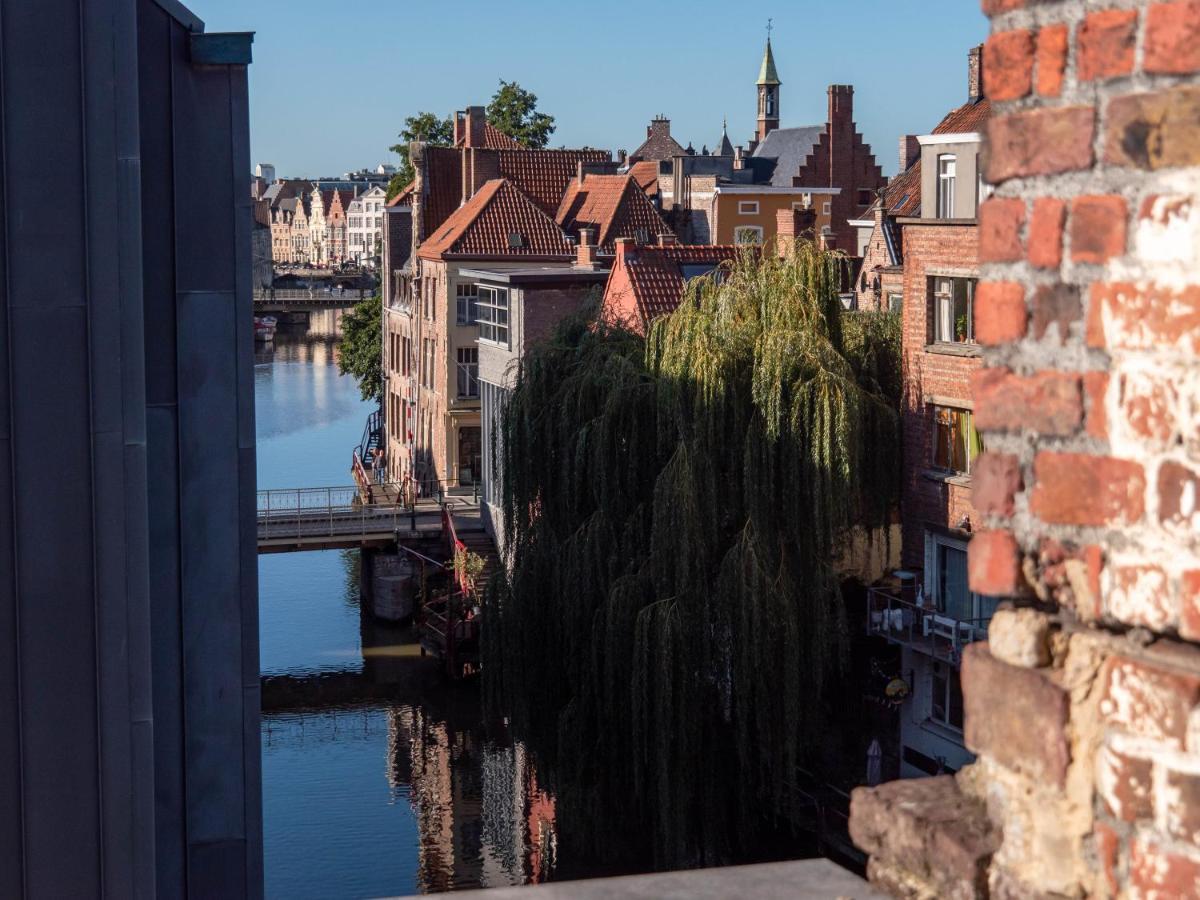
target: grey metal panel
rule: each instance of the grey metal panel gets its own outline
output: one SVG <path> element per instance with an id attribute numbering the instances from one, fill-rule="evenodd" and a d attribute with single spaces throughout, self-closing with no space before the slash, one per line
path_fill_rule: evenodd
<path id="1" fill-rule="evenodd" d="M 191 62 L 198 65 L 245 66 L 252 62 L 252 45 L 255 34 L 248 32 L 241 33 L 211 33 L 205 34 L 193 33 L 190 38 Z M 244 172 L 249 173 L 249 167 Z"/>

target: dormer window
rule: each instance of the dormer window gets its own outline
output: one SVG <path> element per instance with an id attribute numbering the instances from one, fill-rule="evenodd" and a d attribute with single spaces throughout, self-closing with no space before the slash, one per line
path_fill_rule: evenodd
<path id="1" fill-rule="evenodd" d="M 949 219 L 955 217 L 956 158 L 953 154 L 943 154 L 938 156 L 937 214 L 938 219 Z"/>
<path id="2" fill-rule="evenodd" d="M 509 239 L 508 244 L 510 249 L 515 249 L 522 248 L 524 245 L 523 235 L 518 232 L 513 232 L 509 234 Z"/>

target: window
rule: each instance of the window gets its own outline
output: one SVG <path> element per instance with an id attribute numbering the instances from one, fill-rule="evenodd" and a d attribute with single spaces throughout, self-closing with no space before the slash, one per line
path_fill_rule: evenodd
<path id="1" fill-rule="evenodd" d="M 823 215 L 827 216 L 831 215 L 831 201 L 825 201 L 822 207 L 822 211 Z"/>
<path id="2" fill-rule="evenodd" d="M 760 209 L 758 201 L 738 201 L 738 213 L 742 215 L 755 215 L 759 214 Z"/>
<path id="3" fill-rule="evenodd" d="M 431 339 L 422 339 L 422 346 L 421 377 L 421 384 L 428 388 L 434 388 L 435 352 L 435 342 Z"/>
<path id="4" fill-rule="evenodd" d="M 933 301 L 932 311 L 934 320 L 933 341 L 943 343 L 974 343 L 973 324 L 973 300 L 975 279 L 934 277 L 929 280 Z"/>
<path id="5" fill-rule="evenodd" d="M 933 440 L 932 465 L 938 469 L 965 475 L 970 474 L 974 461 L 983 450 L 982 440 L 974 427 L 972 413 L 967 410 L 935 405 L 933 409 Z"/>
<path id="6" fill-rule="evenodd" d="M 476 285 L 471 284 L 459 284 L 456 288 L 456 324 L 462 326 L 474 325 L 478 317 L 478 298 Z"/>
<path id="7" fill-rule="evenodd" d="M 763 237 L 763 229 L 758 226 L 739 226 L 734 229 L 734 243 L 739 244 L 761 244 Z"/>
<path id="8" fill-rule="evenodd" d="M 401 373 L 405 376 L 411 375 L 411 339 L 407 336 L 401 337 L 401 348 L 400 359 Z"/>
<path id="9" fill-rule="evenodd" d="M 962 622 L 975 622 L 981 625 L 991 619 L 999 602 L 998 598 L 977 594 L 969 590 L 967 563 L 967 541 L 927 530 L 925 537 L 926 586 L 933 602 L 934 607 L 939 613 Z"/>
<path id="10" fill-rule="evenodd" d="M 479 285 L 478 290 L 478 303 L 479 338 L 509 348 L 509 298 L 507 289 Z"/>
<path id="11" fill-rule="evenodd" d="M 474 347 L 457 349 L 457 397 L 462 398 L 475 398 L 479 396 L 478 366 L 478 349 Z"/>
<path id="12" fill-rule="evenodd" d="M 887 307 L 889 312 L 898 313 L 902 312 L 903 302 L 903 293 L 889 293 L 887 299 L 888 304 Z"/>
<path id="13" fill-rule="evenodd" d="M 976 210 L 978 211 L 978 205 L 988 198 L 993 194 L 994 190 L 993 186 L 985 183 L 983 177 L 982 166 L 978 165 L 977 179 L 976 202 Z"/>
<path id="14" fill-rule="evenodd" d="M 955 217 L 956 156 L 948 154 L 938 155 L 937 216 L 942 219 Z"/>
<path id="15" fill-rule="evenodd" d="M 943 662 L 933 662 L 931 674 L 931 719 L 937 723 L 961 731 L 963 727 L 963 703 L 959 672 L 955 667 Z"/>
<path id="16" fill-rule="evenodd" d="M 858 190 L 858 204 L 861 206 L 865 206 L 870 205 L 873 201 L 873 194 L 871 190 L 868 189 Z"/>

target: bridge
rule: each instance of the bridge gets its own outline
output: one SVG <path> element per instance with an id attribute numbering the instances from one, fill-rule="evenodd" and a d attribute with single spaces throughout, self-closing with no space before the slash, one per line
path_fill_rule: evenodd
<path id="1" fill-rule="evenodd" d="M 256 314 L 271 313 L 302 313 L 351 308 L 362 300 L 375 296 L 376 291 L 372 289 L 296 288 L 257 288 L 253 293 L 254 310 Z"/>

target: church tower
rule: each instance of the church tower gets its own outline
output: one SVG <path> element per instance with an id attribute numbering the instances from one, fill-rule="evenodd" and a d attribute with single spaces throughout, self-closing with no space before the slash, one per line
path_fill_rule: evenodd
<path id="1" fill-rule="evenodd" d="M 761 142 L 767 134 L 779 127 L 779 95 L 781 82 L 778 77 L 769 36 L 768 37 L 757 83 L 758 103 L 756 141 Z"/>

